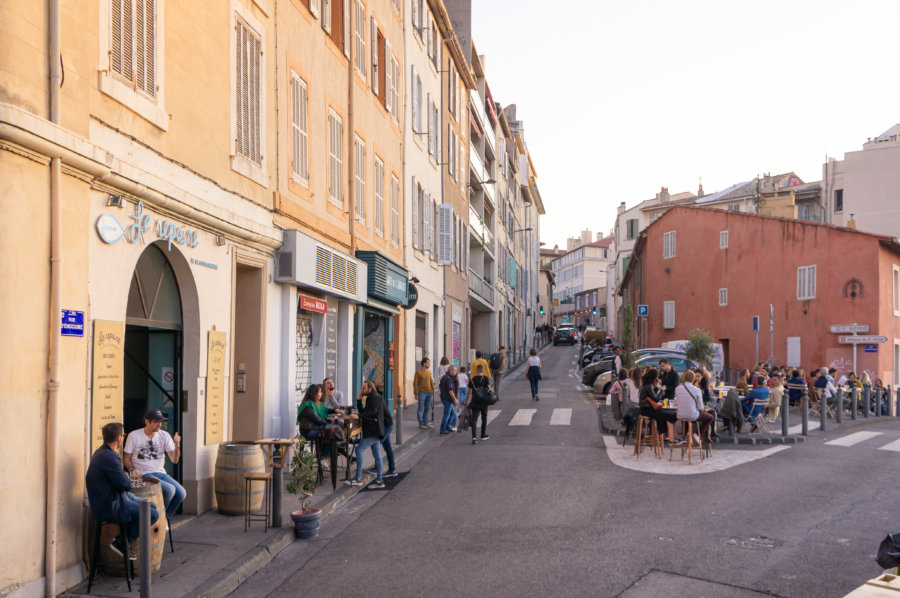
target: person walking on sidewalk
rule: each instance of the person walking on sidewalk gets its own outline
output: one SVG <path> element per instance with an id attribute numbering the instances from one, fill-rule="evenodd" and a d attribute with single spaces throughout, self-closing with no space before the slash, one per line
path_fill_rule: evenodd
<path id="1" fill-rule="evenodd" d="M 357 403 L 362 429 L 362 438 L 356 448 L 356 477 L 347 483 L 352 486 L 362 486 L 363 459 L 366 449 L 371 449 L 375 462 L 376 478 L 371 487 L 378 488 L 383 488 L 383 464 L 381 452 L 381 442 L 385 435 L 385 429 L 393 424 L 393 420 L 385 405 L 384 399 L 378 392 L 372 380 L 365 380 L 357 397 Z"/>
<path id="2" fill-rule="evenodd" d="M 457 369 L 455 365 L 450 365 L 447 371 L 441 379 L 439 385 L 440 397 L 444 409 L 440 427 L 440 434 L 447 434 L 451 432 L 451 426 L 456 407 L 459 403 L 458 398 L 458 388 Z"/>
<path id="3" fill-rule="evenodd" d="M 528 368 L 526 373 L 526 377 L 530 381 L 532 400 L 535 401 L 539 401 L 538 390 L 539 381 L 542 379 L 541 372 L 541 361 L 535 348 L 531 348 L 528 360 Z"/>
<path id="4" fill-rule="evenodd" d="M 473 376 L 478 371 L 478 367 L 481 366 L 483 375 L 486 375 L 490 381 L 491 376 L 490 373 L 488 361 L 483 357 L 483 353 L 480 351 L 476 351 L 476 359 L 472 362 L 470 371 Z"/>
<path id="5" fill-rule="evenodd" d="M 475 375 L 470 378 L 469 382 L 469 386 L 471 390 L 469 393 L 470 423 L 472 435 L 472 444 L 477 444 L 476 433 L 476 425 L 478 416 L 481 416 L 480 440 L 487 440 L 489 437 L 486 432 L 488 404 L 479 398 L 484 393 L 490 393 L 490 379 L 485 373 L 484 366 L 480 364 L 474 367 Z"/>
<path id="6" fill-rule="evenodd" d="M 507 361 L 506 358 L 506 347 L 502 345 L 498 348 L 498 352 L 491 355 L 489 363 L 490 371 L 490 376 L 492 380 L 494 393 L 496 394 L 498 399 L 500 398 L 499 392 L 501 379 L 506 370 Z"/>
<path id="7" fill-rule="evenodd" d="M 167 454 L 173 465 L 178 463 L 181 455 L 181 437 L 176 431 L 174 438 L 161 428 L 162 422 L 169 419 L 158 409 L 149 409 L 144 416 L 145 428 L 132 431 L 127 437 L 124 448 L 124 463 L 132 478 L 145 477 L 153 477 L 159 480 L 164 501 L 167 519 L 171 520 L 186 496 L 186 489 L 165 471 L 165 458 Z"/>
<path id="8" fill-rule="evenodd" d="M 420 368 L 415 372 L 414 379 L 414 390 L 416 393 L 418 402 L 417 417 L 420 429 L 429 429 L 428 421 L 429 411 L 433 398 L 434 390 L 434 383 L 430 367 L 430 359 L 426 357 L 422 359 Z"/>

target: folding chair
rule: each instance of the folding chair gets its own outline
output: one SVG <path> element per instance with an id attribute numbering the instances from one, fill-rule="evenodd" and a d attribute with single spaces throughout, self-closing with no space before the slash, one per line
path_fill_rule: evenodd
<path id="1" fill-rule="evenodd" d="M 755 398 L 751 406 L 751 410 L 747 420 L 751 427 L 750 431 L 753 432 L 755 425 L 756 431 L 761 431 L 767 433 L 771 433 L 768 427 L 768 424 L 764 416 L 764 413 L 768 404 L 768 398 Z"/>

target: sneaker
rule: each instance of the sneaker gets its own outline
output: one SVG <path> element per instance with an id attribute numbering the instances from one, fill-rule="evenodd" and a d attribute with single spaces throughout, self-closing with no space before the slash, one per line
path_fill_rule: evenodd
<path id="1" fill-rule="evenodd" d="M 370 488 L 381 489 L 385 488 L 385 485 L 383 480 L 376 480 L 369 485 Z"/>
<path id="2" fill-rule="evenodd" d="M 132 561 L 136 561 L 137 560 L 137 556 L 136 552 L 133 547 L 129 544 L 127 547 L 128 559 Z"/>
<path id="3" fill-rule="evenodd" d="M 458 428 L 456 427 L 452 427 L 448 430 L 452 432 L 457 432 L 458 430 Z"/>
<path id="4" fill-rule="evenodd" d="M 488 439 L 491 437 L 488 435 L 483 435 L 479 438 L 483 441 Z"/>
<path id="5" fill-rule="evenodd" d="M 124 556 L 123 552 L 117 547 L 115 541 L 114 542 L 106 546 L 106 548 L 115 554 L 120 557 Z"/>
<path id="6" fill-rule="evenodd" d="M 449 431 L 445 430 L 446 431 L 440 431 L 439 435 L 444 435 L 449 434 Z"/>
<path id="7" fill-rule="evenodd" d="M 425 424 L 420 424 L 419 427 L 419 429 L 428 429 L 428 426 L 424 425 Z"/>
<path id="8" fill-rule="evenodd" d="M 383 476 L 384 478 L 391 477 L 397 477 L 397 472 L 392 470 L 388 470 L 390 471 L 384 473 Z"/>
<path id="9" fill-rule="evenodd" d="M 352 487 L 358 487 L 363 485 L 363 484 L 362 480 L 356 479 L 353 479 L 345 481 L 345 484 Z"/>
<path id="10" fill-rule="evenodd" d="M 673 445 L 676 446 L 682 446 L 686 444 L 686 442 L 685 441 L 681 439 L 678 439 L 674 441 Z"/>
<path id="11" fill-rule="evenodd" d="M 474 436 L 472 439 L 472 443 L 473 445 L 477 445 L 478 442 L 476 438 Z"/>
<path id="12" fill-rule="evenodd" d="M 692 439 L 694 444 L 699 445 L 701 444 L 700 438 L 698 434 L 694 433 L 693 435 L 692 433 Z"/>

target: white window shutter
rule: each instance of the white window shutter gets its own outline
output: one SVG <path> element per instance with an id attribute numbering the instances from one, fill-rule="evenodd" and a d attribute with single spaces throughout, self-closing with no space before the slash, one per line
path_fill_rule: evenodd
<path id="1" fill-rule="evenodd" d="M 351 28 L 351 16 L 350 12 L 351 8 L 351 0 L 343 0 L 344 6 L 343 16 L 344 22 L 344 33 L 343 37 L 344 45 L 344 53 L 348 60 L 351 56 L 351 47 L 353 43 L 353 34 Z M 340 0 L 332 0 L 335 1 L 342 1 Z"/>
<path id="2" fill-rule="evenodd" d="M 392 90 L 395 83 L 393 80 L 393 58 L 391 52 L 391 47 L 389 41 L 385 40 L 385 62 L 388 63 L 384 66 L 385 70 L 385 107 L 389 113 L 393 113 L 393 95 Z"/>
<path id="3" fill-rule="evenodd" d="M 432 102 L 430 92 L 426 96 L 425 108 L 426 108 L 427 133 L 428 151 L 429 155 L 433 154 L 432 153 L 431 149 L 433 141 L 433 134 L 431 116 L 431 106 Z"/>
<path id="4" fill-rule="evenodd" d="M 314 15 L 312 16 L 318 17 L 319 15 L 319 0 L 309 0 L 309 4 L 310 12 Z"/>
<path id="5" fill-rule="evenodd" d="M 412 246 L 417 249 L 419 248 L 419 195 L 415 176 L 413 176 L 410 189 L 412 197 L 412 208 L 411 212 L 412 218 L 412 226 L 411 230 L 412 240 Z"/>
<path id="6" fill-rule="evenodd" d="M 423 218 L 424 246 L 424 250 L 427 254 L 431 255 L 433 251 L 433 209 L 431 205 L 431 195 L 426 193 L 423 197 L 423 206 L 422 204 Z"/>
<path id="7" fill-rule="evenodd" d="M 439 263 L 443 265 L 447 265 L 451 263 L 452 259 L 453 239 L 453 213 L 452 204 L 444 203 L 438 206 L 438 245 L 437 258 Z"/>
<path id="8" fill-rule="evenodd" d="M 370 17 L 371 33 L 370 38 L 371 70 L 371 87 L 375 94 L 379 94 L 380 90 L 379 91 L 378 71 L 380 67 L 378 63 L 377 25 L 377 23 L 374 16 Z"/>

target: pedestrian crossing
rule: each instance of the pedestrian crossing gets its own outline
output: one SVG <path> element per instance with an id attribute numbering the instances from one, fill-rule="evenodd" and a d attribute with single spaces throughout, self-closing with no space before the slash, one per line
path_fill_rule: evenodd
<path id="1" fill-rule="evenodd" d="M 825 442 L 824 445 L 845 448 L 854 447 L 879 438 L 879 444 L 886 439 L 881 438 L 884 434 L 883 432 L 869 431 L 862 431 L 848 434 L 842 436 Z M 864 445 L 864 448 L 873 448 L 880 450 L 894 452 L 900 452 L 900 439 L 895 439 L 879 446 L 872 446 L 874 444 Z"/>
<path id="2" fill-rule="evenodd" d="M 539 410 L 536 408 L 521 408 L 515 410 L 507 426 L 528 426 L 536 423 L 535 418 Z M 558 426 L 570 426 L 572 417 L 572 408 L 553 408 L 550 415 L 549 425 Z M 504 409 L 489 409 L 487 421 L 488 425 L 492 424 L 500 415 L 504 413 Z M 546 421 L 543 416 L 537 421 L 542 422 Z"/>

